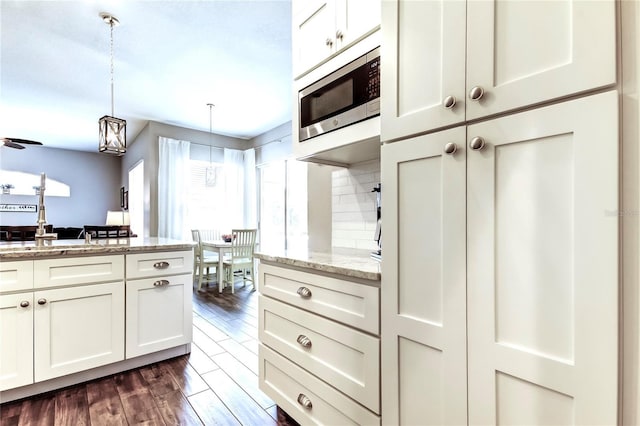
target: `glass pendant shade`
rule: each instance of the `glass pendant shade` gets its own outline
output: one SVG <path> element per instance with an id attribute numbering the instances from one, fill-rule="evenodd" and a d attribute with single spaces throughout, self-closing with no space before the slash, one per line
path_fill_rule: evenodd
<path id="1" fill-rule="evenodd" d="M 126 120 L 121 119 L 106 115 L 99 119 L 99 151 L 111 154 L 122 155 L 126 152 Z"/>

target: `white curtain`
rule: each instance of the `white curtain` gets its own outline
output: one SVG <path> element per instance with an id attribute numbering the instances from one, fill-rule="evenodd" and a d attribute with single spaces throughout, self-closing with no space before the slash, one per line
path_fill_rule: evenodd
<path id="1" fill-rule="evenodd" d="M 190 150 L 190 142 L 159 137 L 158 197 L 158 237 L 186 240 L 191 239 L 187 221 L 188 189 L 190 174 L 189 156 Z"/>
<path id="2" fill-rule="evenodd" d="M 255 151 L 253 148 L 244 151 L 244 174 L 245 178 L 244 193 L 244 224 L 245 228 L 257 228 L 257 204 L 256 181 L 256 168 Z"/>
<path id="3" fill-rule="evenodd" d="M 224 148 L 224 155 L 225 196 L 225 210 L 222 229 L 229 233 L 233 228 L 242 228 L 244 225 L 244 187 L 245 183 L 244 174 L 244 158 L 243 151 Z"/>

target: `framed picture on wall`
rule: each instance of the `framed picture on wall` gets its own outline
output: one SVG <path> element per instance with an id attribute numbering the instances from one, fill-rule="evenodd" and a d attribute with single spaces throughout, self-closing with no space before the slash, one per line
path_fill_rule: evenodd
<path id="1" fill-rule="evenodd" d="M 125 206 L 125 189 L 123 185 L 120 189 L 120 202 L 121 208 L 124 208 Z"/>
<path id="2" fill-rule="evenodd" d="M 123 205 L 122 206 L 124 210 L 128 210 L 128 191 L 124 191 L 123 201 Z"/>

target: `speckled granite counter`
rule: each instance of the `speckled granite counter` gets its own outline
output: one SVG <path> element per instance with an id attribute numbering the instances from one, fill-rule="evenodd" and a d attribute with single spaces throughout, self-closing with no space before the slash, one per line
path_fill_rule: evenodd
<path id="1" fill-rule="evenodd" d="M 335 248 L 328 252 L 307 252 L 298 250 L 294 251 L 270 252 L 258 252 L 254 255 L 259 259 L 266 261 L 304 268 L 352 277 L 377 281 L 381 280 L 381 266 L 380 262 L 370 257 L 370 252 L 365 250 L 347 249 Z"/>
<path id="2" fill-rule="evenodd" d="M 0 242 L 0 260 L 21 259 L 28 259 L 63 256 L 90 255 L 131 253 L 158 250 L 163 251 L 188 249 L 194 246 L 193 242 L 154 237 L 146 238 L 127 238 L 95 239 L 88 243 L 83 240 L 60 240 L 46 241 L 38 246 L 35 241 L 17 242 Z"/>

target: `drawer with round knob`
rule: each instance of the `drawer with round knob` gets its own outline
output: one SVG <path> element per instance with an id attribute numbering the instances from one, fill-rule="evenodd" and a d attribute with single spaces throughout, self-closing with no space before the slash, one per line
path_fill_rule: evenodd
<path id="1" fill-rule="evenodd" d="M 260 263 L 259 270 L 259 293 L 270 297 L 332 319 L 339 322 L 365 331 L 375 335 L 379 334 L 379 281 L 371 281 L 370 285 L 322 275 Z"/>
<path id="2" fill-rule="evenodd" d="M 338 425 L 356 424 L 363 425 L 380 425 L 380 417 L 360 405 L 348 397 L 285 358 L 263 345 L 259 345 L 259 383 L 260 389 L 269 395 L 278 395 L 277 404 L 301 424 L 315 424 Z"/>
<path id="3" fill-rule="evenodd" d="M 259 337 L 261 342 L 332 386 L 350 396 L 374 412 L 379 413 L 380 409 L 379 390 L 380 376 L 379 372 L 380 352 L 378 338 L 266 297 L 259 296 Z"/>

